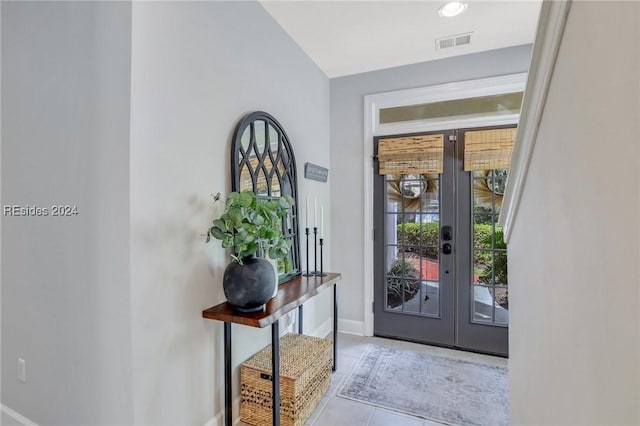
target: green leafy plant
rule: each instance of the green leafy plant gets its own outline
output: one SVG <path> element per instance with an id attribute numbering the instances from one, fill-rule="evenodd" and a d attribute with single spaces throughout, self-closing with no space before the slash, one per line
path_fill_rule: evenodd
<path id="1" fill-rule="evenodd" d="M 393 263 L 387 274 L 386 280 L 387 288 L 387 307 L 394 308 L 402 304 L 403 301 L 411 300 L 417 293 L 420 289 L 420 274 L 414 265 L 410 260 L 397 259 Z"/>
<path id="2" fill-rule="evenodd" d="M 214 221 L 207 233 L 207 243 L 211 237 L 222 241 L 222 247 L 233 249 L 232 260 L 243 265 L 242 259 L 257 253 L 266 254 L 273 259 L 281 259 L 288 255 L 291 245 L 291 241 L 285 239 L 282 230 L 282 218 L 287 215 L 294 203 L 294 198 L 287 196 L 272 200 L 258 199 L 252 191 L 247 190 L 240 192 L 231 192 L 226 199 L 226 206 L 222 215 Z M 216 202 L 220 200 L 220 193 L 213 197 Z"/>
<path id="3" fill-rule="evenodd" d="M 497 229 L 495 233 L 494 248 L 502 251 L 495 251 L 493 275 L 492 277 L 492 266 L 490 261 L 483 269 L 479 276 L 479 281 L 486 284 L 493 284 L 492 279 L 495 279 L 495 284 L 501 284 L 508 285 L 507 262 L 507 254 L 506 252 L 507 246 L 504 240 L 504 234 L 502 229 Z M 491 247 L 492 241 L 491 235 L 488 235 L 482 242 L 489 247 Z"/>

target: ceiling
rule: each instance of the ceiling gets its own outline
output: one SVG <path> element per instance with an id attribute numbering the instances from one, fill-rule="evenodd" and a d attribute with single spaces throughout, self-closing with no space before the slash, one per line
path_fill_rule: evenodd
<path id="1" fill-rule="evenodd" d="M 415 1 L 283 1 L 261 0 L 261 4 L 325 73 L 330 78 L 506 47 L 530 43 L 534 41 L 541 1 L 499 1 L 467 0 L 468 8 L 462 15 L 450 18 L 439 17 L 438 9 L 447 2 L 429 0 Z M 442 37 L 471 33 L 471 44 L 437 50 L 435 40 Z"/>

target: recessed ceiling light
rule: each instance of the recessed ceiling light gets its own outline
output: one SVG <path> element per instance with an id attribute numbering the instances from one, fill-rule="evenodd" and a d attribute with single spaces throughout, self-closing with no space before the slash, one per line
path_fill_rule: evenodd
<path id="1" fill-rule="evenodd" d="M 438 12 L 440 16 L 445 17 L 451 17 L 456 16 L 464 12 L 467 8 L 467 3 L 456 1 L 452 1 L 447 3 L 440 8 Z"/>

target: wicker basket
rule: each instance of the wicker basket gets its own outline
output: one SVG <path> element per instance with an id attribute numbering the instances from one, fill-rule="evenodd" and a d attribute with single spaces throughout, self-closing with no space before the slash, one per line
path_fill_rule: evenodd
<path id="1" fill-rule="evenodd" d="M 280 339 L 280 388 L 281 402 L 280 409 L 282 426 L 302 426 L 329 387 L 331 379 L 332 353 L 332 344 L 331 340 L 296 334 L 288 334 Z M 243 422 L 259 426 L 272 425 L 272 417 L 271 344 L 245 362 L 241 368 L 241 396 L 240 415 Z"/>

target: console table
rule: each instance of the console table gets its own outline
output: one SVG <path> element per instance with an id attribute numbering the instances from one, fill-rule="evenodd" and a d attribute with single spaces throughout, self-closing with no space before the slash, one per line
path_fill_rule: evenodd
<path id="1" fill-rule="evenodd" d="M 270 300 L 263 311 L 251 313 L 242 313 L 236 310 L 229 303 L 225 302 L 209 308 L 202 312 L 202 316 L 205 318 L 224 322 L 224 339 L 225 387 L 225 426 L 232 426 L 232 389 L 231 354 L 232 346 L 231 327 L 232 323 L 261 328 L 271 325 L 272 331 L 272 368 L 273 426 L 280 426 L 280 393 L 279 354 L 279 318 L 298 307 L 298 332 L 302 334 L 303 328 L 302 318 L 303 310 L 303 303 L 328 288 L 333 287 L 333 372 L 336 368 L 337 352 L 337 284 L 341 279 L 341 273 L 327 273 L 325 277 L 313 276 L 309 277 L 299 276 L 279 285 L 277 296 Z"/>

